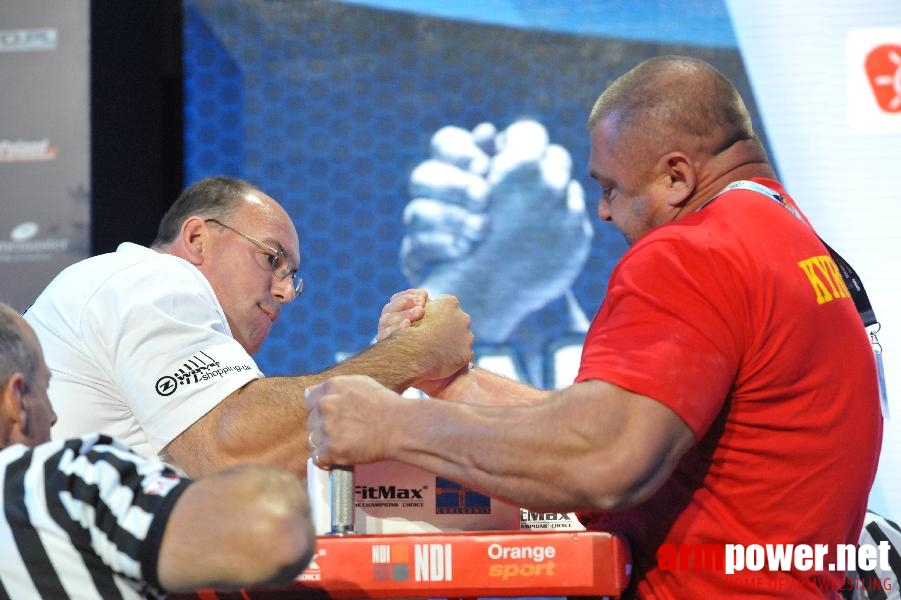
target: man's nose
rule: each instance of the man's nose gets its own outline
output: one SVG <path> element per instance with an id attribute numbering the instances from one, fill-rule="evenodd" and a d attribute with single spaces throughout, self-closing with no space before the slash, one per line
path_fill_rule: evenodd
<path id="1" fill-rule="evenodd" d="M 598 208 L 598 214 L 602 221 L 611 221 L 612 217 L 610 209 L 610 202 L 606 197 L 602 195 L 599 201 Z"/>

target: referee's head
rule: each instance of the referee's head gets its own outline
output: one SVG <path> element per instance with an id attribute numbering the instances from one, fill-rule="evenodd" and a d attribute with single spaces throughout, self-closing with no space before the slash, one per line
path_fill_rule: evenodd
<path id="1" fill-rule="evenodd" d="M 33 330 L 16 311 L 6 304 L 0 303 L 0 448 L 15 444 L 34 446 L 50 439 L 50 429 L 57 419 L 47 395 L 50 375 L 38 340 Z"/>

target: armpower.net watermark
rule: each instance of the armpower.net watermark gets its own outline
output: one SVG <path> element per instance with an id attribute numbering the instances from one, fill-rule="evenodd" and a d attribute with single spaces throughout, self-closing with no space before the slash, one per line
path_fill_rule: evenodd
<path id="1" fill-rule="evenodd" d="M 845 590 L 892 590 L 898 583 L 891 577 L 879 577 L 877 573 L 891 573 L 890 553 L 891 547 L 888 542 L 882 541 L 877 545 L 838 544 L 831 549 L 828 544 L 724 544 L 664 544 L 657 551 L 657 567 L 664 571 L 690 570 L 720 572 L 727 576 L 727 584 L 734 590 L 768 589 L 788 591 L 802 589 Z M 849 576 L 861 572 L 873 573 L 871 577 Z"/>

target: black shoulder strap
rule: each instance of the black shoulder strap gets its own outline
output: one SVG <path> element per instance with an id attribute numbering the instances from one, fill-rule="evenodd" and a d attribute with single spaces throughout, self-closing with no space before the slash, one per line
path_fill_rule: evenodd
<path id="1" fill-rule="evenodd" d="M 839 255 L 836 251 L 820 238 L 820 240 L 827 249 L 838 267 L 842 277 L 853 299 L 855 306 L 863 321 L 865 327 L 869 327 L 878 323 L 873 309 L 867 294 L 860 278 L 848 262 Z"/>

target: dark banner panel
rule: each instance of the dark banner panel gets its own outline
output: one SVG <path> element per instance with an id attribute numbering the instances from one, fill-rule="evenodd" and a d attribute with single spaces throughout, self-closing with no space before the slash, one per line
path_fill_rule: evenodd
<path id="1" fill-rule="evenodd" d="M 31 0 L 27 2 L 0 2 L 0 116 L 0 288 L 0 299 L 22 311 L 63 267 L 89 255 L 90 188 L 89 81 L 89 0 Z"/>

